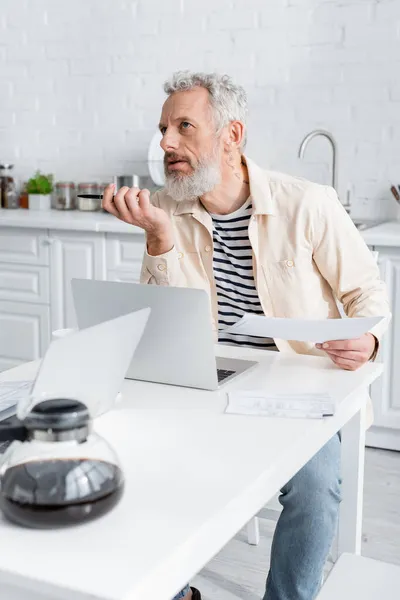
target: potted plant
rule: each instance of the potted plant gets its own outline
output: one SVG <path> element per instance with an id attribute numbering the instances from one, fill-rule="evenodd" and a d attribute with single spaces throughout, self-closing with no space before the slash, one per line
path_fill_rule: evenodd
<path id="1" fill-rule="evenodd" d="M 38 170 L 32 178 L 27 182 L 26 189 L 29 196 L 29 209 L 38 210 L 49 210 L 51 207 L 51 193 L 53 190 L 53 175 L 44 175 Z"/>

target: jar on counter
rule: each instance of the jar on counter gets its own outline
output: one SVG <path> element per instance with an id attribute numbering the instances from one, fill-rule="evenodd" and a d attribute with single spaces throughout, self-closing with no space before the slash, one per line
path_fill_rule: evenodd
<path id="1" fill-rule="evenodd" d="M 9 164 L 0 164 L 0 177 L 1 199 L 1 207 L 8 209 L 14 209 L 19 208 L 19 197 L 17 191 L 16 186 L 12 173 L 13 165 Z"/>
<path id="2" fill-rule="evenodd" d="M 59 210 L 74 210 L 76 207 L 76 193 L 75 184 L 72 182 L 57 182 L 55 185 L 55 208 Z"/>
<path id="3" fill-rule="evenodd" d="M 24 209 L 28 209 L 29 207 L 29 195 L 27 191 L 27 182 L 23 182 L 20 192 L 19 202 L 20 208 Z"/>
<path id="4" fill-rule="evenodd" d="M 85 183 L 78 183 L 78 198 L 77 199 L 78 205 L 78 210 L 83 211 L 98 211 L 101 207 L 101 200 L 97 198 L 83 198 L 79 197 L 79 195 L 99 195 L 99 184 L 92 182 Z"/>

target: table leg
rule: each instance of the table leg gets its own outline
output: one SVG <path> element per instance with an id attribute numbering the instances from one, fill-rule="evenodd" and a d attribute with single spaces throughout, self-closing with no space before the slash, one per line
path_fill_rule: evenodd
<path id="1" fill-rule="evenodd" d="M 364 403 L 362 409 L 346 424 L 342 430 L 342 500 L 339 518 L 339 529 L 337 550 L 339 556 L 344 552 L 356 554 L 361 554 L 362 524 L 363 499 L 365 444 L 366 407 Z"/>
<path id="2" fill-rule="evenodd" d="M 260 540 L 259 524 L 259 520 L 257 516 L 250 520 L 247 525 L 247 529 L 248 543 L 251 545 L 258 545 Z"/>

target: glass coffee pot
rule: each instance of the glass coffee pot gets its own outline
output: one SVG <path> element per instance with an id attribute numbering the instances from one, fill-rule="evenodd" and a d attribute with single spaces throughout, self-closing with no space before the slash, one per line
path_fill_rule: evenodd
<path id="1" fill-rule="evenodd" d="M 85 522 L 104 515 L 116 505 L 123 493 L 124 479 L 116 454 L 104 439 L 92 431 L 92 423 L 87 406 L 78 400 L 58 398 L 41 401 L 34 406 L 22 420 L 15 416 L 0 422 L 0 442 L 8 441 L 12 442 L 0 460 L 0 508 L 9 520 L 19 525 L 34 528 L 56 528 Z"/>

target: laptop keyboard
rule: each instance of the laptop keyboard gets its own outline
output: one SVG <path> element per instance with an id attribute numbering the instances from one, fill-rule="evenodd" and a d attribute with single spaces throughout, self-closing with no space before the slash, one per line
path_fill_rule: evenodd
<path id="1" fill-rule="evenodd" d="M 218 383 L 222 382 L 224 380 L 235 373 L 236 372 L 232 370 L 218 369 L 217 368 L 217 373 Z"/>

